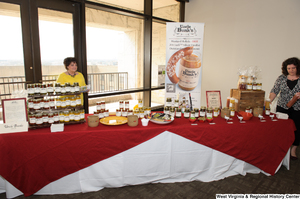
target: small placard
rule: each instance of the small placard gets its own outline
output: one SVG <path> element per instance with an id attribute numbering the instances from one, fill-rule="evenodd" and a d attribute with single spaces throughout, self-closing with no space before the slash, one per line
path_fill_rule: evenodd
<path id="1" fill-rule="evenodd" d="M 28 122 L 18 122 L 16 123 L 8 123 L 0 124 L 0 134 L 3 133 L 9 133 L 24 132 L 28 132 Z"/>
<path id="2" fill-rule="evenodd" d="M 218 108 L 222 109 L 221 93 L 220 91 L 206 91 L 207 107 Z"/>
<path id="3" fill-rule="evenodd" d="M 64 131 L 64 124 L 62 123 L 60 124 L 51 124 L 50 130 L 52 131 L 50 132 L 60 132 Z"/>
<path id="4" fill-rule="evenodd" d="M 27 111 L 26 98 L 15 98 L 11 99 L 4 99 L 2 100 L 3 112 L 3 119 L 4 123 L 12 123 L 27 122 Z"/>

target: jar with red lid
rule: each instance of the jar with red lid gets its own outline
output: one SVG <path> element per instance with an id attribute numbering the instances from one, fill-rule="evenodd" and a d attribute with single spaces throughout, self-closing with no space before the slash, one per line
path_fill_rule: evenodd
<path id="1" fill-rule="evenodd" d="M 125 101 L 125 109 L 129 109 L 129 101 Z"/>
<path id="2" fill-rule="evenodd" d="M 40 104 L 40 100 L 38 99 L 34 99 L 33 102 L 33 106 L 34 110 L 40 110 L 41 109 Z"/>
<path id="3" fill-rule="evenodd" d="M 50 99 L 49 98 L 45 98 L 44 101 L 43 108 L 47 110 L 50 108 Z"/>
<path id="4" fill-rule="evenodd" d="M 49 95 L 53 95 L 54 92 L 53 83 L 48 83 L 47 86 L 47 94 Z"/>
<path id="5" fill-rule="evenodd" d="M 49 121 L 48 114 L 47 112 L 43 112 L 42 115 L 43 124 L 48 124 L 48 119 Z"/>
<path id="6" fill-rule="evenodd" d="M 121 109 L 125 107 L 124 105 L 124 101 L 122 100 L 120 100 L 119 103 L 119 108 Z"/>
<path id="7" fill-rule="evenodd" d="M 42 113 L 39 113 L 35 115 L 36 119 L 36 125 L 41 126 L 43 125 L 43 118 Z"/>
<path id="8" fill-rule="evenodd" d="M 40 94 L 43 95 L 47 95 L 47 88 L 45 84 L 42 84 L 40 90 Z"/>
<path id="9" fill-rule="evenodd" d="M 53 119 L 55 124 L 59 123 L 59 113 L 58 112 L 54 112 L 53 115 Z"/>
<path id="10" fill-rule="evenodd" d="M 109 115 L 109 110 L 107 109 L 105 110 L 104 111 L 104 117 L 108 117 Z"/>
<path id="11" fill-rule="evenodd" d="M 34 95 L 40 95 L 41 84 L 36 83 L 35 85 L 34 83 Z"/>
<path id="12" fill-rule="evenodd" d="M 54 114 L 53 113 L 49 113 L 48 116 L 48 124 L 53 124 L 54 122 Z"/>
<path id="13" fill-rule="evenodd" d="M 29 116 L 29 125 L 32 126 L 36 125 L 36 118 L 35 114 L 31 113 L 30 112 L 28 118 Z"/>
<path id="14" fill-rule="evenodd" d="M 34 84 L 27 84 L 27 88 L 28 96 L 33 96 L 35 93 Z"/>
<path id="15" fill-rule="evenodd" d="M 49 105 L 50 109 L 55 109 L 55 100 L 53 96 L 51 97 L 50 97 L 49 101 Z"/>
<path id="16" fill-rule="evenodd" d="M 28 107 L 29 111 L 33 111 L 34 109 L 34 102 L 33 104 L 34 99 L 28 99 Z"/>

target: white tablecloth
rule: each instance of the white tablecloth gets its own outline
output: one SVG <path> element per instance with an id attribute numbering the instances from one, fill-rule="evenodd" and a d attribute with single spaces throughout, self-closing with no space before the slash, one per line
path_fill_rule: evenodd
<path id="1" fill-rule="evenodd" d="M 258 168 L 245 162 L 192 141 L 167 131 L 135 147 L 79 171 L 66 176 L 58 180 L 47 185 L 34 194 L 39 195 L 64 194 L 97 191 L 106 187 L 120 187 L 128 185 L 135 185 L 149 183 L 161 183 L 184 182 L 188 182 L 196 180 L 206 182 L 218 180 L 231 176 L 239 174 L 244 175 L 247 173 L 262 173 L 269 175 Z M 23 194 L 8 182 L 0 177 L 0 193 L 6 192 L 7 198 L 13 198 Z M 282 164 L 289 169 L 289 155 L 286 155 L 282 162 L 278 167 L 277 171 Z"/>

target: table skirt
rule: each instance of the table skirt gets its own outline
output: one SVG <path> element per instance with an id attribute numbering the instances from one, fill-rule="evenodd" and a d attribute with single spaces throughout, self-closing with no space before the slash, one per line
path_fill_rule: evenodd
<path id="1" fill-rule="evenodd" d="M 257 167 L 235 158 L 167 131 L 166 131 L 153 138 L 137 146 L 71 174 L 64 177 L 47 185 L 34 194 L 39 195 L 66 194 L 96 191 L 100 190 L 106 187 L 120 187 L 128 185 L 135 185 L 149 183 L 165 183 L 199 181 L 207 182 L 219 180 L 231 176 L 240 174 L 245 175 L 248 173 L 262 173 L 269 175 Z M 24 194 L 2 178 L 0 178 L 0 193 L 6 192 L 7 198 L 13 198 Z M 278 170 L 282 164 L 289 169 L 289 155 L 286 155 L 282 162 L 278 166 Z"/>

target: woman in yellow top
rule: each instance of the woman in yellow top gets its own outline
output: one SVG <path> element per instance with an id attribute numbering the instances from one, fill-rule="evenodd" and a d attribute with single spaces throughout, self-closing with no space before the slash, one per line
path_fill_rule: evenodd
<path id="1" fill-rule="evenodd" d="M 57 80 L 57 82 L 62 84 L 67 83 L 73 84 L 74 82 L 78 82 L 80 87 L 82 86 L 86 86 L 85 80 L 83 74 L 77 71 L 77 62 L 76 58 L 72 57 L 68 57 L 64 59 L 64 65 L 67 71 L 64 72 L 60 74 Z M 83 106 L 83 94 L 81 94 L 81 103 Z"/>

